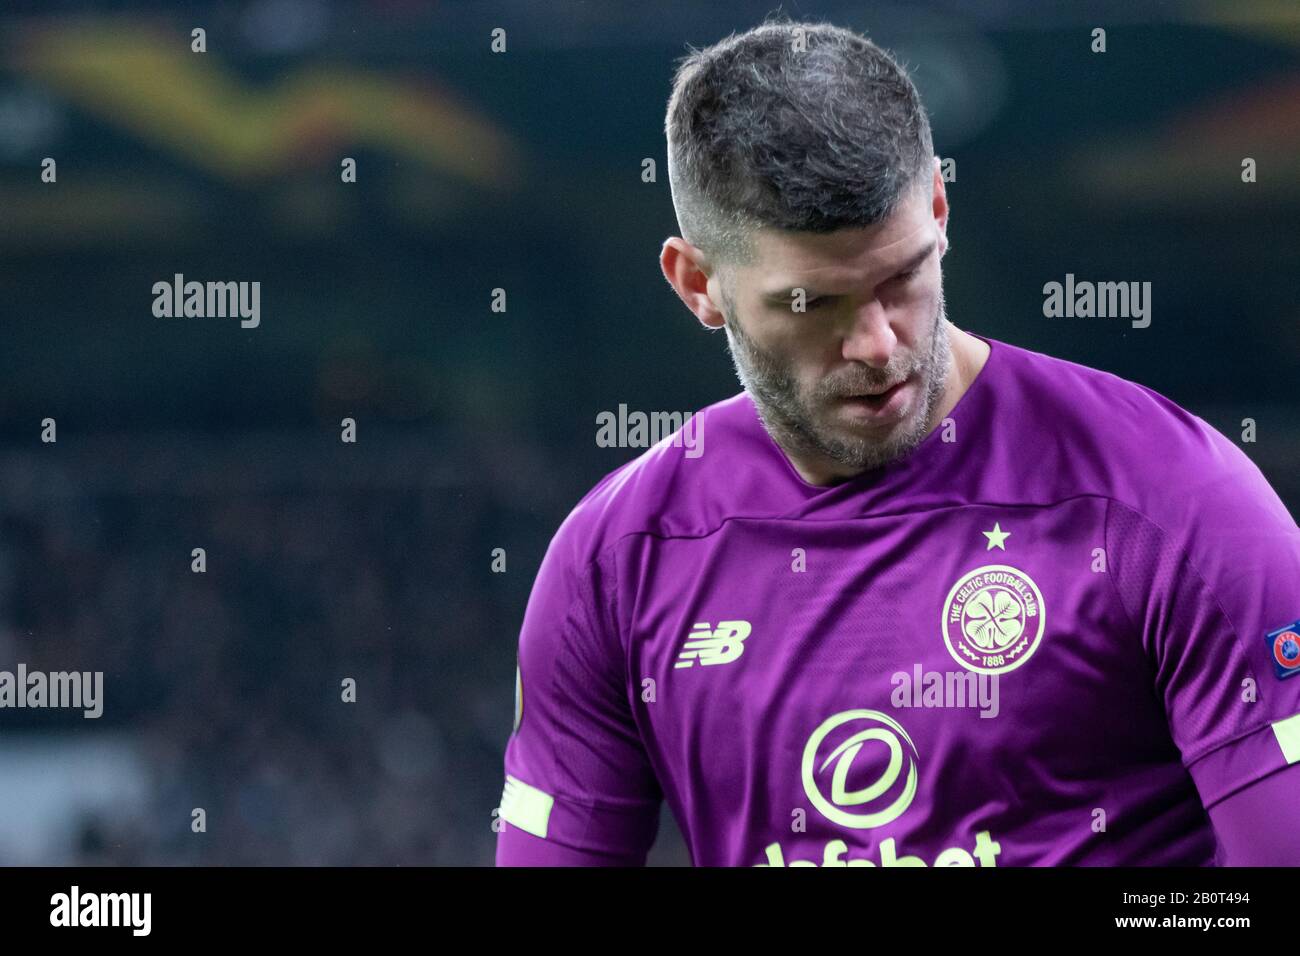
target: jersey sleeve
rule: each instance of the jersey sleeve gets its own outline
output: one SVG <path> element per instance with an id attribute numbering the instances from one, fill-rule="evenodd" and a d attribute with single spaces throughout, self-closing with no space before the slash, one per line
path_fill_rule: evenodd
<path id="1" fill-rule="evenodd" d="M 1293 826 L 1295 797 L 1300 791 L 1300 763 L 1294 763 L 1284 769 L 1235 793 L 1218 803 L 1209 811 L 1218 843 L 1217 864 L 1224 866 L 1300 866 L 1300 827 Z"/>
<path id="2" fill-rule="evenodd" d="M 1291 628 L 1300 632 L 1300 528 L 1257 468 L 1241 450 L 1202 422 L 1194 440 L 1195 455 L 1178 448 L 1166 461 L 1170 476 L 1161 500 L 1143 511 L 1112 500 L 1107 513 L 1106 547 L 1115 584 L 1152 663 L 1154 690 L 1165 709 L 1170 732 L 1207 810 L 1246 787 L 1300 762 L 1300 656 L 1293 667 L 1281 666 L 1293 649 L 1276 638 Z"/>
<path id="3" fill-rule="evenodd" d="M 497 865 L 530 865 L 592 861 L 620 865 L 642 865 L 657 832 L 662 795 L 632 715 L 624 654 L 609 611 L 612 600 L 599 561 L 586 559 L 579 546 L 585 531 L 572 514 L 552 541 L 534 584 L 519 637 L 516 724 L 506 747 L 504 788 L 499 815 L 504 825 L 498 837 Z M 536 839 L 526 839 L 508 831 L 514 827 Z"/>

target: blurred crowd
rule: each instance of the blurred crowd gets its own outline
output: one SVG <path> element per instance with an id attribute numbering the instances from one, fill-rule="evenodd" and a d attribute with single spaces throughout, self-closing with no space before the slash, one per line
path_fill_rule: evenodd
<path id="1" fill-rule="evenodd" d="M 141 758 L 123 771 L 142 775 L 139 806 L 98 810 L 93 799 L 77 810 L 68 847 L 41 847 L 45 859 L 91 864 L 490 864 L 495 840 L 491 819 L 502 785 L 502 752 L 510 730 L 517 632 L 533 574 L 566 502 L 545 500 L 547 486 L 516 444 L 513 462 L 479 462 L 430 436 L 375 437 L 356 447 L 330 448 L 315 434 L 179 443 L 175 435 L 134 440 L 129 467 L 115 472 L 105 461 L 109 439 L 79 455 L 48 448 L 4 457 L 0 470 L 0 666 L 104 672 L 104 717 L 15 710 L 1 714 L 9 738 L 77 742 L 125 735 Z M 216 447 L 225 457 L 221 472 L 198 473 Z M 491 572 L 491 550 L 506 548 L 507 573 Z M 192 571 L 193 548 L 205 549 L 206 571 Z M 343 701 L 347 678 L 355 680 L 355 702 Z M 205 832 L 194 832 L 195 808 L 203 809 Z M 527 489 L 513 485 L 531 472 Z"/>

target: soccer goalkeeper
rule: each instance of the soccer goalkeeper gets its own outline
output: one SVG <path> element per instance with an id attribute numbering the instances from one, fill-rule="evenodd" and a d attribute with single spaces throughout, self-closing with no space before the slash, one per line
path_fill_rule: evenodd
<path id="1" fill-rule="evenodd" d="M 666 440 L 604 478 L 575 508 L 550 543 L 520 633 L 515 729 L 507 745 L 498 864 L 642 865 L 666 799 L 697 865 L 1111 865 L 1300 864 L 1300 834 L 1292 813 L 1300 781 L 1300 529 L 1249 458 L 1200 419 L 1138 383 L 958 329 L 945 316 L 941 269 L 949 210 L 925 112 L 910 78 L 888 54 L 857 34 L 825 24 L 769 23 L 685 57 L 677 73 L 666 119 L 671 192 L 682 235 L 664 243 L 660 264 L 671 287 L 705 327 L 724 330 L 744 392 L 700 411 L 694 423 L 702 455 Z"/>

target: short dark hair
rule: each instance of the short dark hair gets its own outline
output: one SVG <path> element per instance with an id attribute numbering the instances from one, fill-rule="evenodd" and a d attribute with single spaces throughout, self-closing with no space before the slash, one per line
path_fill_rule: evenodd
<path id="1" fill-rule="evenodd" d="M 891 54 L 856 32 L 826 23 L 796 22 L 780 17 L 680 58 L 665 119 L 670 186 L 682 236 L 717 264 L 752 262 L 754 227 L 822 233 L 877 224 L 887 218 L 915 188 L 932 177 L 933 147 L 929 121 L 911 79 Z M 794 48 L 801 31 L 805 49 Z"/>

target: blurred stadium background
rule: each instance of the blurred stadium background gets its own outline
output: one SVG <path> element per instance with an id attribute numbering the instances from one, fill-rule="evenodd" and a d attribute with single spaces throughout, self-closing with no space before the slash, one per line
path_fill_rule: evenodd
<path id="1" fill-rule="evenodd" d="M 535 570 L 558 522 L 595 480 L 640 450 L 596 447 L 596 413 L 614 409 L 693 410 L 737 391 L 722 337 L 705 335 L 661 279 L 655 257 L 675 227 L 664 164 L 663 114 L 675 57 L 760 21 L 775 5 L 733 2 L 360 2 L 268 0 L 252 3 L 8 3 L 0 22 L 0 668 L 104 671 L 105 713 L 0 710 L 0 864 L 489 864 L 512 710 L 516 635 Z M 1300 4 L 1277 2 L 787 2 L 785 13 L 856 27 L 905 58 L 930 109 L 938 154 L 956 159 L 945 289 L 952 321 L 973 331 L 1114 372 L 1158 389 L 1236 438 L 1246 416 L 1258 421 L 1258 442 L 1244 446 L 1297 515 L 1300 511 L 1300 313 L 1294 292 L 1300 268 Z M 151 284 L 180 272 L 189 278 L 262 282 L 261 327 L 241 330 L 237 319 L 155 319 Z M 1075 276 L 1153 282 L 1153 323 L 1042 317 L 1042 285 Z M 668 815 L 652 863 L 689 862 Z M 357 418 L 359 443 L 339 443 L 342 417 Z M 339 704 L 342 678 L 357 678 L 358 703 Z M 191 548 L 207 548 L 208 573 L 190 572 Z M 341 158 L 357 159 L 358 182 L 340 183 Z M 190 53 L 191 28 L 206 29 L 208 53 Z M 45 156 L 58 160 L 58 184 L 39 181 Z M 1107 53 L 1088 50 L 1095 26 L 1107 28 Z M 57 419 L 57 444 L 39 441 L 44 417 Z M 494 287 L 508 290 L 507 313 L 488 309 Z M 207 834 L 190 832 L 193 807 L 207 810 Z M 1258 183 L 1240 182 L 1245 156 L 1258 161 Z M 491 550 L 506 549 L 508 573 L 491 573 Z M 507 30 L 507 53 L 488 49 L 495 27 Z M 641 181 L 645 157 L 657 162 L 657 182 Z"/>

